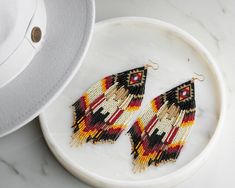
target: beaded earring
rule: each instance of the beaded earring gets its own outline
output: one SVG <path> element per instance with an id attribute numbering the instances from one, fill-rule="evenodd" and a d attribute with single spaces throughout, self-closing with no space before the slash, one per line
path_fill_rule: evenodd
<path id="1" fill-rule="evenodd" d="M 150 103 L 144 110 L 133 125 L 128 132 L 132 145 L 132 151 L 134 168 L 133 171 L 136 172 L 140 172 L 146 169 L 148 166 L 153 165 L 157 166 L 162 163 L 170 161 L 176 161 L 179 155 L 181 150 L 185 143 L 187 137 L 194 122 L 196 108 L 195 99 L 194 80 L 198 80 L 202 81 L 205 79 L 195 78 L 195 77 L 190 80 L 180 85 L 153 99 Z"/>
<path id="2" fill-rule="evenodd" d="M 142 102 L 145 90 L 145 86 L 147 73 L 147 69 L 150 67 L 156 69 L 153 65 L 149 64 L 144 66 L 109 76 L 102 79 L 95 84 L 85 92 L 83 96 L 79 99 L 72 105 L 74 108 L 74 120 L 73 127 L 72 144 L 78 145 L 86 142 L 90 142 L 94 143 L 99 142 L 112 142 L 116 141 L 125 128 L 128 122 L 134 113 L 134 112 L 138 110 Z"/>

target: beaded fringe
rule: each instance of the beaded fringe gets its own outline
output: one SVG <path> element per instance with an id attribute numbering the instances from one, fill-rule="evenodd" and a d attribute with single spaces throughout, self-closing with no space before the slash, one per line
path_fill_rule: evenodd
<path id="1" fill-rule="evenodd" d="M 192 79 L 155 98 L 151 102 L 147 107 L 137 119 L 137 120 L 129 130 L 128 132 L 132 145 L 132 151 L 134 168 L 133 171 L 136 172 L 140 172 L 146 169 L 148 166 L 153 165 L 157 166 L 160 164 L 165 163 L 171 161 L 176 161 L 179 155 L 181 150 L 185 143 L 187 137 L 194 122 L 195 114 L 194 84 Z"/>
<path id="2" fill-rule="evenodd" d="M 141 67 L 106 77 L 99 81 L 86 91 L 83 96 L 79 99 L 73 104 L 74 110 L 74 122 L 72 128 L 73 128 L 72 143 L 74 145 L 78 145 L 86 142 L 90 142 L 94 143 L 99 142 L 112 142 L 116 141 L 124 129 L 135 111 L 138 110 L 141 104 L 145 90 L 145 84 L 147 73 L 147 67 Z"/>

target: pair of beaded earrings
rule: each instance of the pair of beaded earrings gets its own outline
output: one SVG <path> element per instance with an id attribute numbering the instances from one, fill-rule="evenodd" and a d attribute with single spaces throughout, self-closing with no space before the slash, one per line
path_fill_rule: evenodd
<path id="1" fill-rule="evenodd" d="M 178 157 L 194 122 L 195 114 L 195 99 L 194 80 L 200 78 L 192 78 L 192 79 L 158 96 L 152 100 L 138 117 L 135 122 L 128 131 L 132 145 L 132 151 L 134 167 L 134 171 L 141 171 L 152 165 L 158 166 L 159 164 L 171 161 L 175 161 Z M 112 142 L 116 141 L 127 125 L 133 114 L 140 108 L 145 91 L 145 86 L 148 68 L 158 69 L 150 64 L 144 66 L 109 76 L 108 76 L 99 81 L 87 90 L 82 97 L 77 100 L 73 105 L 74 109 L 74 119 L 72 140 L 73 144 L 77 145 L 88 142 L 96 143 L 99 142 Z"/>

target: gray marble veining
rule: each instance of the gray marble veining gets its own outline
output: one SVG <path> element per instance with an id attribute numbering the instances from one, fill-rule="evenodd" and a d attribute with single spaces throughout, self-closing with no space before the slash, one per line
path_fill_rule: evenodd
<path id="1" fill-rule="evenodd" d="M 174 1 L 156 0 L 150 0 L 146 1 L 140 0 L 96 0 L 97 14 L 97 21 L 112 17 L 123 16 L 145 16 L 160 19 L 164 21 L 172 23 L 180 27 L 190 33 L 202 43 L 213 55 L 217 60 L 224 75 L 229 93 L 228 94 L 230 99 L 226 122 L 221 133 L 221 138 L 216 149 L 212 153 L 210 158 L 197 174 L 187 181 L 177 186 L 177 188 L 185 188 L 190 187 L 194 188 L 203 187 L 211 187 L 215 188 L 226 187 L 232 187 L 234 180 L 235 166 L 233 162 L 233 157 L 235 153 L 235 148 L 233 144 L 235 140 L 234 134 L 235 130 L 234 121 L 235 123 L 235 103 L 234 99 L 235 95 L 235 76 L 234 72 L 235 68 L 234 58 L 235 50 L 235 24 L 234 20 L 235 12 L 235 1 L 231 0 L 199 0 L 195 1 L 179 0 Z M 49 150 L 42 136 L 38 120 L 36 119 L 18 131 L 6 137 L 0 139 L 0 187 L 23 187 L 33 187 L 37 188 L 46 187 L 55 187 L 60 188 L 65 187 L 69 188 L 78 187 L 82 188 L 89 187 L 68 173 L 55 159 Z"/>

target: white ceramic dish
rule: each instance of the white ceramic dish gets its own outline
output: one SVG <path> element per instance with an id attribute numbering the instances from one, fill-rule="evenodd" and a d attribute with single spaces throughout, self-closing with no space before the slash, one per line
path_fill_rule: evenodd
<path id="1" fill-rule="evenodd" d="M 184 180 L 189 177 L 197 170 L 207 157 L 216 141 L 221 128 L 225 111 L 225 99 L 223 82 L 219 71 L 213 59 L 206 49 L 195 39 L 190 35 L 177 27 L 161 21 L 145 18 L 117 18 L 97 23 L 90 48 L 84 63 L 75 77 L 59 98 L 40 115 L 41 126 L 46 140 L 50 148 L 56 157 L 64 167 L 74 175 L 80 178 L 84 181 L 96 187 L 157 187 L 155 186 L 168 187 L 174 185 Z M 115 144 L 86 144 L 78 148 L 74 148 L 70 146 L 70 137 L 72 133 L 71 127 L 73 118 L 70 105 L 79 98 L 86 89 L 93 83 L 107 75 L 143 65 L 149 59 L 159 62 L 160 68 L 158 71 L 149 70 L 146 87 L 146 93 L 142 105 L 142 109 L 149 100 L 175 86 L 189 79 L 193 76 L 193 71 L 204 75 L 206 79 L 204 82 L 196 82 L 196 97 L 197 107 L 196 122 L 186 145 L 176 163 L 171 163 L 157 167 L 151 167 L 143 173 L 137 174 L 133 174 L 130 152 L 131 146 L 127 135 L 122 134 Z"/>

